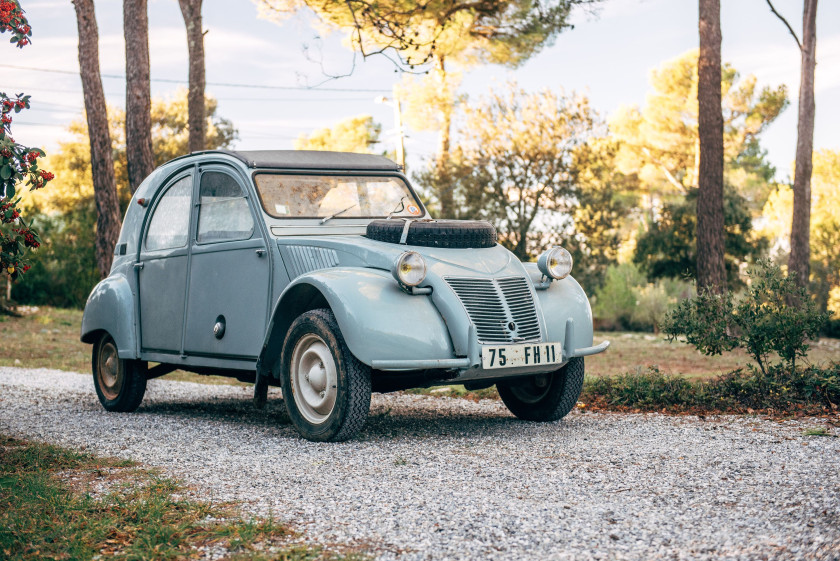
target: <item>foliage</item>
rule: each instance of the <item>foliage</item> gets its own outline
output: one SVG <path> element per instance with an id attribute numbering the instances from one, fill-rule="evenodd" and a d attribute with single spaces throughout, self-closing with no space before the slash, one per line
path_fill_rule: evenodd
<path id="1" fill-rule="evenodd" d="M 12 96 L 0 91 L 0 276 L 5 275 L 14 281 L 27 272 L 31 266 L 27 256 L 30 250 L 36 249 L 42 244 L 38 232 L 22 217 L 20 208 L 22 188 L 28 188 L 30 192 L 42 188 L 55 177 L 52 173 L 39 168 L 37 159 L 45 156 L 43 150 L 22 145 L 16 142 L 11 134 L 12 115 L 30 107 L 30 96 L 22 94 Z M 0 33 L 11 32 L 10 42 L 20 48 L 30 43 L 31 28 L 17 0 L 0 0 Z"/>
<path id="2" fill-rule="evenodd" d="M 83 308 L 92 287 L 100 280 L 96 262 L 93 233 L 96 222 L 96 210 L 92 198 L 67 211 L 63 214 L 35 213 L 34 218 L 38 221 L 42 238 L 48 242 L 38 253 L 27 276 L 27 282 L 15 285 L 13 294 L 16 301 L 31 304 L 78 308 Z"/>
<path id="3" fill-rule="evenodd" d="M 370 115 L 362 115 L 342 120 L 332 127 L 315 130 L 309 135 L 303 134 L 295 141 L 294 146 L 296 150 L 325 150 L 373 154 L 371 147 L 379 143 L 379 136 L 381 132 L 381 125 L 375 122 Z"/>
<path id="4" fill-rule="evenodd" d="M 649 411 L 753 413 L 761 412 L 777 414 L 806 413 L 820 413 L 833 410 L 840 404 L 840 364 L 835 363 L 825 368 L 810 366 L 792 373 L 780 364 L 769 366 L 766 372 L 756 369 L 739 369 L 708 381 L 694 381 L 681 377 L 662 373 L 656 367 L 616 376 L 597 376 L 586 381 L 580 400 L 596 408 L 645 410 Z"/>
<path id="5" fill-rule="evenodd" d="M 604 284 L 594 293 L 593 312 L 594 316 L 602 322 L 602 328 L 615 329 L 629 327 L 637 299 L 633 288 L 645 284 L 645 278 L 633 264 L 618 264 L 607 267 Z"/>
<path id="6" fill-rule="evenodd" d="M 783 274 L 780 267 L 767 260 L 761 260 L 748 271 L 750 282 L 743 297 L 736 301 L 731 292 L 720 295 L 709 291 L 702 291 L 695 297 L 685 300 L 667 317 L 664 328 L 671 341 L 683 335 L 689 343 L 708 356 L 738 348 L 744 348 L 757 364 L 762 374 L 767 375 L 771 353 L 775 353 L 784 363 L 792 375 L 796 373 L 796 360 L 806 356 L 809 348 L 807 341 L 816 337 L 831 314 L 818 312 L 814 303 L 792 278 Z"/>
<path id="7" fill-rule="evenodd" d="M 696 277 L 696 265 L 697 189 L 691 188 L 684 198 L 664 204 L 657 221 L 652 223 L 647 231 L 639 235 L 632 260 L 638 264 L 650 279 Z M 729 287 L 741 286 L 740 269 L 743 264 L 756 261 L 766 250 L 767 244 L 765 239 L 754 235 L 752 228 L 752 219 L 745 199 L 733 189 L 724 189 L 724 257 Z"/>
<path id="8" fill-rule="evenodd" d="M 12 36 L 9 43 L 15 44 L 18 48 L 22 48 L 31 42 L 31 27 L 24 15 L 18 0 L 0 0 L 0 33 L 10 32 Z"/>
<path id="9" fill-rule="evenodd" d="M 643 108 L 623 107 L 616 112 L 610 122 L 610 129 L 622 143 L 618 161 L 622 172 L 639 174 L 644 191 L 654 198 L 684 193 L 698 185 L 699 150 L 698 141 L 697 71 L 698 51 L 692 50 L 662 65 L 651 73 L 650 82 L 652 89 Z M 764 153 L 757 144 L 760 135 L 788 105 L 787 92 L 785 85 L 758 90 L 755 76 L 742 77 L 731 65 L 724 63 L 722 73 L 722 107 L 724 122 L 725 182 L 735 187 L 747 198 L 753 208 L 760 209 L 768 190 L 767 182 L 773 170 L 764 161 Z"/>
<path id="10" fill-rule="evenodd" d="M 840 314 L 840 253 L 837 248 L 840 247 L 840 188 L 840 150 L 831 150 L 825 149 L 814 152 L 811 183 L 812 192 L 810 234 L 811 266 L 810 291 L 816 299 L 820 310 L 832 309 L 836 314 Z M 764 208 L 765 221 L 763 231 L 775 240 L 779 246 L 787 244 L 789 238 L 793 205 L 793 193 L 789 185 L 783 185 L 771 194 Z M 832 293 L 836 295 L 832 301 Z"/>
<path id="11" fill-rule="evenodd" d="M 64 307 L 79 307 L 84 305 L 88 294 L 99 278 L 94 252 L 94 228 L 96 217 L 87 128 L 83 121 L 74 121 L 68 126 L 75 139 L 59 143 L 59 149 L 47 159 L 51 168 L 55 169 L 59 177 L 51 183 L 50 190 L 33 193 L 24 203 L 43 226 L 41 234 L 50 249 L 42 249 L 32 262 L 32 268 L 28 274 L 28 286 L 15 286 L 13 296 L 18 302 L 30 304 L 46 304 Z M 187 101 L 186 90 L 180 90 L 169 100 L 155 99 L 152 105 L 152 138 L 156 166 L 188 152 Z M 130 198 L 125 151 L 124 111 L 111 109 L 109 121 L 114 152 L 115 173 L 121 205 L 124 210 Z M 230 122 L 216 115 L 217 101 L 209 96 L 206 101 L 208 110 L 206 144 L 207 149 L 228 147 L 236 138 L 236 130 Z"/>
<path id="12" fill-rule="evenodd" d="M 352 49 L 365 57 L 377 54 L 387 54 L 400 69 L 409 70 L 438 58 L 456 55 L 482 62 L 519 64 L 552 41 L 556 34 L 572 26 L 568 21 L 572 8 L 577 5 L 593 4 L 597 0 L 550 0 L 546 2 L 534 2 L 530 0 L 434 0 L 423 2 L 411 2 L 403 0 L 256 0 L 262 15 L 271 19 L 283 20 L 303 8 L 310 8 L 327 27 L 348 32 L 347 41 Z"/>
<path id="13" fill-rule="evenodd" d="M 571 214 L 573 224 L 571 236 L 563 240 L 563 245 L 571 252 L 574 262 L 574 277 L 589 291 L 594 291 L 603 284 L 607 267 L 617 262 L 620 246 L 632 226 L 633 210 L 637 203 L 638 180 L 634 175 L 626 175 L 617 170 L 615 159 L 619 146 L 617 142 L 609 138 L 600 137 L 591 139 L 575 150 L 572 167 L 576 195 Z"/>
<path id="14" fill-rule="evenodd" d="M 668 312 L 675 307 L 678 301 L 692 294 L 692 288 L 687 282 L 675 279 L 662 279 L 652 283 L 648 282 L 640 270 L 632 262 L 607 266 L 604 283 L 594 292 L 593 303 L 593 313 L 600 329 L 613 330 L 625 329 L 658 332 Z"/>
<path id="15" fill-rule="evenodd" d="M 587 98 L 580 96 L 566 96 L 547 91 L 530 95 L 512 83 L 506 92 L 492 92 L 487 98 L 466 107 L 459 148 L 451 163 L 452 188 L 460 199 L 461 217 L 484 219 L 495 224 L 500 234 L 500 241 L 522 260 L 531 257 L 552 237 L 551 226 L 558 227 L 559 211 L 567 211 L 575 205 L 574 173 L 574 153 L 590 136 L 596 118 L 591 110 Z"/>
<path id="16" fill-rule="evenodd" d="M 60 142 L 58 151 L 48 158 L 48 164 L 55 169 L 59 178 L 53 182 L 49 191 L 34 194 L 26 204 L 33 209 L 51 214 L 58 213 L 64 214 L 92 200 L 93 194 L 88 133 L 85 121 L 81 119 L 70 123 L 68 130 L 74 138 L 68 141 Z M 152 138 L 155 166 L 159 166 L 173 158 L 187 154 L 189 138 L 187 119 L 187 89 L 180 89 L 169 99 L 153 99 L 151 110 L 152 126 Z M 109 124 L 114 154 L 114 163 L 118 194 L 123 210 L 130 197 L 125 150 L 125 111 L 109 107 Z M 206 99 L 207 121 L 206 149 L 227 148 L 237 139 L 237 131 L 230 121 L 216 115 L 218 102 L 209 95 Z"/>

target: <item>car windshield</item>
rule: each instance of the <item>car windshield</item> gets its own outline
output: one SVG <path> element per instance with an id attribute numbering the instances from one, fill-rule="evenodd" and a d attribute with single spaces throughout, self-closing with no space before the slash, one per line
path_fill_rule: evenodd
<path id="1" fill-rule="evenodd" d="M 276 218 L 320 218 L 325 221 L 334 218 L 372 218 L 392 216 L 399 217 L 420 217 L 423 213 L 422 207 L 400 177 L 378 176 L 299 175 L 271 173 L 259 173 L 254 177 L 264 211 Z"/>

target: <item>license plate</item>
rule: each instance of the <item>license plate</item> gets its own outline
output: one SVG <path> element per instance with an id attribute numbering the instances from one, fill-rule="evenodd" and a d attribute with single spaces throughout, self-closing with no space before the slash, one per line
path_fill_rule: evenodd
<path id="1" fill-rule="evenodd" d="M 541 343 L 537 344 L 527 344 L 500 346 L 482 346 L 482 365 L 484 369 L 509 368 L 513 367 L 532 366 L 551 364 L 557 364 L 562 362 L 562 347 L 560 343 Z"/>

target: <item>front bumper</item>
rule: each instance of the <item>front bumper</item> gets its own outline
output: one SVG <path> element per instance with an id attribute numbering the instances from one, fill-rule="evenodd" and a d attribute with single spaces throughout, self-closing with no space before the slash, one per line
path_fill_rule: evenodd
<path id="1" fill-rule="evenodd" d="M 488 372 L 481 369 L 481 346 L 478 342 L 474 326 L 470 324 L 468 336 L 468 352 L 466 357 L 416 360 L 372 360 L 371 367 L 377 370 L 388 371 L 409 371 L 435 369 L 448 370 L 475 371 L 476 369 L 487 376 L 477 375 L 478 371 L 464 377 L 471 379 L 490 377 L 506 377 L 520 369 L 508 369 L 492 370 L 492 376 Z M 574 339 L 574 322 L 571 318 L 566 321 L 564 338 L 562 364 L 567 363 L 571 358 L 589 356 L 603 352 L 610 346 L 610 342 L 606 341 L 594 346 L 578 348 L 573 348 L 572 343 Z M 518 372 L 525 374 L 534 372 L 534 368 L 530 368 L 525 372 Z"/>

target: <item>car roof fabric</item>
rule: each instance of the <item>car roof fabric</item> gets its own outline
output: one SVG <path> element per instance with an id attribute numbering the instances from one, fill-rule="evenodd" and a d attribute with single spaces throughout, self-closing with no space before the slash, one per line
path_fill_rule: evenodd
<path id="1" fill-rule="evenodd" d="M 300 150 L 266 150 L 236 151 L 221 150 L 212 152 L 222 152 L 240 159 L 252 168 L 301 169 L 339 170 L 381 170 L 396 171 L 400 169 L 397 164 L 385 157 L 376 155 L 340 152 Z"/>

